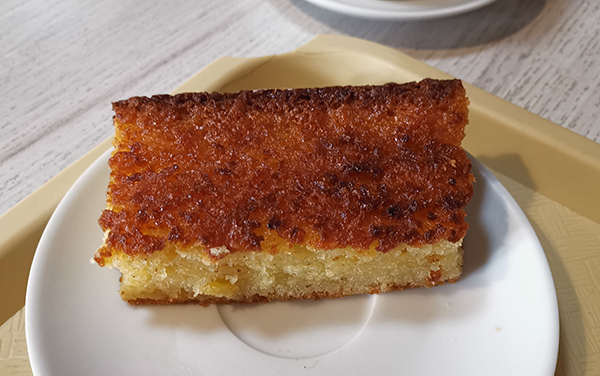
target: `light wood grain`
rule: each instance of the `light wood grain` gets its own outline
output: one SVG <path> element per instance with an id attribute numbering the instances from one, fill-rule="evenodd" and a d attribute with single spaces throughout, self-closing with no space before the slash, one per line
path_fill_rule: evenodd
<path id="1" fill-rule="evenodd" d="M 289 52 L 321 33 L 349 35 L 388 45 L 600 143 L 600 3 L 596 0 L 501 0 L 474 12 L 446 19 L 412 22 L 362 20 L 329 12 L 299 0 L 140 1 L 102 0 L 4 0 L 0 4 L 0 108 L 3 118 L 0 122 L 0 215 L 112 134 L 110 102 L 128 97 L 169 92 L 220 56 L 259 56 Z M 30 374 L 25 353 L 5 341 L 24 343 L 24 337 L 14 334 L 12 328 L 22 329 L 22 315 L 0 327 L 0 374 Z M 586 295 L 598 293 L 587 289 L 577 290 L 578 301 L 560 303 L 574 330 L 595 317 L 581 307 Z M 559 373 L 573 375 L 596 372 L 599 358 L 584 357 L 559 369 Z M 594 324 L 594 332 L 584 337 L 586 342 L 579 343 L 570 331 L 565 337 L 569 347 L 587 349 L 597 354 L 599 328 Z M 552 269 L 557 273 L 596 273 L 600 262 L 591 259 L 576 261 L 570 270 Z M 568 221 L 564 224 L 548 223 L 552 231 L 569 234 L 586 231 L 579 225 Z M 547 241 L 553 250 L 568 240 L 561 239 L 557 244 Z M 598 249 L 594 239 L 590 239 L 591 249 Z"/>
<path id="2" fill-rule="evenodd" d="M 332 13 L 299 0 L 194 1 L 178 0 L 173 2 L 100 0 L 74 1 L 9 0 L 0 3 L 0 49 L 2 53 L 0 68 L 0 104 L 4 118 L 0 125 L 0 214 L 5 211 L 110 135 L 112 131 L 110 102 L 131 96 L 169 92 L 219 56 L 257 56 L 287 52 L 305 43 L 319 33 L 347 34 L 395 47 L 436 67 L 596 141 L 600 141 L 600 23 L 600 3 L 592 0 L 500 0 L 487 7 L 468 14 L 441 20 L 406 22 L 362 20 Z"/>

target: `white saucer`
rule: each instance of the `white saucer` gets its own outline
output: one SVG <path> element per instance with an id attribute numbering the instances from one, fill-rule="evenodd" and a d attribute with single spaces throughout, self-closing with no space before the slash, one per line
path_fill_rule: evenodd
<path id="1" fill-rule="evenodd" d="M 40 242 L 31 270 L 26 303 L 26 332 L 31 365 L 36 376 L 155 375 L 430 375 L 508 375 L 549 376 L 554 374 L 558 345 L 558 310 L 553 282 L 545 255 L 528 221 L 508 192 L 483 165 L 475 161 L 476 193 L 467 210 L 470 227 L 465 243 L 465 261 L 463 278 L 453 285 L 331 300 L 224 306 L 131 306 L 121 300 L 118 291 L 119 272 L 100 268 L 89 261 L 104 236 L 96 222 L 104 206 L 109 173 L 106 153 L 77 181 L 56 210 Z"/>
<path id="2" fill-rule="evenodd" d="M 396 19 L 401 20 L 438 18 L 450 16 L 468 12 L 480 8 L 493 2 L 496 0 L 304 0 L 313 4 L 335 12 L 363 18 L 378 19 L 385 19 L 389 20 Z"/>

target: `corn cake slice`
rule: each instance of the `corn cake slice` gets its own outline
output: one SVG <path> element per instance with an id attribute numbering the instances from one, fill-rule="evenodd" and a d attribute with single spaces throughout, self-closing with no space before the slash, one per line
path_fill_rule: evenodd
<path id="1" fill-rule="evenodd" d="M 123 299 L 133 304 L 250 302 L 331 297 L 433 286 L 458 280 L 462 269 L 462 242 L 468 227 L 463 209 L 473 194 L 471 164 L 461 145 L 468 116 L 468 100 L 460 80 L 425 80 L 419 82 L 373 86 L 353 86 L 301 89 L 245 91 L 234 93 L 192 93 L 133 98 L 114 103 L 115 150 L 109 161 L 111 171 L 106 207 L 99 220 L 106 239 L 94 258 L 98 265 L 117 268 L 122 274 L 120 294 Z"/>

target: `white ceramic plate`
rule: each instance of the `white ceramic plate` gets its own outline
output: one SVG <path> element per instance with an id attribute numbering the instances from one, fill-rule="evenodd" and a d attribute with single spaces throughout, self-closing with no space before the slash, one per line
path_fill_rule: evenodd
<path id="1" fill-rule="evenodd" d="M 450 16 L 468 12 L 482 7 L 495 1 L 496 0 L 305 0 L 316 5 L 332 11 L 358 17 L 376 19 L 418 19 L 437 18 Z"/>
<path id="2" fill-rule="evenodd" d="M 89 261 L 104 236 L 95 221 L 103 208 L 109 173 L 106 152 L 75 184 L 58 207 L 46 229 L 34 259 L 27 292 L 26 329 L 30 359 L 35 376 L 126 375 L 399 375 L 553 375 L 558 349 L 558 311 L 553 282 L 544 253 L 528 221 L 510 195 L 485 167 L 475 161 L 476 193 L 468 208 L 468 219 L 471 226 L 465 244 L 464 276 L 457 284 L 432 288 L 331 300 L 272 303 L 264 305 L 188 306 L 131 306 L 121 300 L 118 293 L 118 271 L 99 268 Z"/>

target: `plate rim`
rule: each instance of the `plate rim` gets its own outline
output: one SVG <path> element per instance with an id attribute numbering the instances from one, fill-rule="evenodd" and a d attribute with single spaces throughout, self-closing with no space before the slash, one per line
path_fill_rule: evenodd
<path id="1" fill-rule="evenodd" d="M 69 206 L 71 201 L 76 199 L 81 194 L 81 185 L 85 185 L 87 181 L 92 180 L 96 177 L 100 169 L 104 168 L 111 150 L 106 150 L 86 171 L 71 188 L 51 218 L 39 244 L 38 251 L 35 256 L 31 271 L 27 294 L 27 303 L 25 307 L 25 316 L 26 336 L 32 369 L 35 375 L 39 376 L 53 374 L 47 371 L 49 366 L 45 359 L 43 348 L 39 347 L 34 334 L 39 330 L 40 321 L 36 320 L 41 314 L 34 310 L 40 302 L 36 295 L 40 294 L 39 287 L 41 283 L 39 279 L 44 269 L 44 259 L 51 256 L 52 248 L 45 243 L 52 242 L 53 230 L 58 224 L 53 223 L 61 220 L 65 206 Z M 518 218 L 526 226 L 526 230 L 531 233 L 531 238 L 536 240 L 534 253 L 543 258 L 544 264 L 538 265 L 546 282 L 544 286 L 548 287 L 553 296 L 548 296 L 554 308 L 552 313 L 547 317 L 555 323 L 549 330 L 553 332 L 554 344 L 550 344 L 556 349 L 552 354 L 546 354 L 556 360 L 558 352 L 559 329 L 560 330 L 557 299 L 552 276 L 544 250 L 528 219 L 510 193 L 494 175 L 491 171 L 475 158 L 469 155 L 474 165 L 482 176 L 490 182 L 495 184 L 498 189 L 502 190 L 505 198 L 510 201 L 512 207 L 515 211 Z M 553 373 L 556 366 L 554 361 Z"/>
<path id="2" fill-rule="evenodd" d="M 30 332 L 32 331 L 27 328 L 32 328 L 33 323 L 31 322 L 33 315 L 28 313 L 31 308 L 31 304 L 26 304 L 25 308 L 26 314 L 26 333 L 28 342 L 31 343 Z M 103 158 L 101 157 L 95 161 L 77 181 L 71 188 L 65 197 L 66 198 L 70 196 L 71 190 L 79 184 L 81 179 L 87 178 L 87 174 L 88 170 L 92 169 L 95 164 L 100 162 L 97 161 Z M 39 260 L 36 264 L 36 259 L 42 256 L 37 255 L 42 252 L 36 252 L 36 257 L 35 255 L 32 270 L 30 277 L 30 282 L 33 281 L 32 277 L 35 273 L 34 272 L 35 265 L 40 263 Z M 532 228 L 531 224 L 525 215 L 516 202 L 515 203 L 516 207 L 518 207 L 521 215 L 525 218 L 525 222 L 529 225 L 533 234 L 536 235 Z M 556 305 L 556 320 L 557 324 L 558 324 L 558 308 L 556 299 L 556 295 L 554 300 Z M 40 245 L 43 245 L 44 239 L 47 235 L 45 231 L 41 241 L 40 240 Z M 243 61 L 241 65 L 249 63 L 253 59 L 247 59 Z M 55 213 L 58 212 L 61 205 L 64 205 L 65 200 L 63 199 L 60 204 Z M 29 286 L 34 284 L 30 283 L 28 285 L 28 292 L 27 296 L 29 299 L 31 295 L 29 292 Z M 548 265 L 547 270 L 551 280 L 552 276 L 550 272 L 549 266 Z M 556 338 L 556 348 L 558 353 L 558 335 Z M 558 325 L 555 327 L 558 334 L 559 327 Z M 32 368 L 34 368 L 34 362 L 32 356 Z M 54 213 L 49 223 L 53 222 Z M 543 249 L 540 244 L 540 248 L 543 254 Z M 509 192 L 507 192 L 508 196 L 512 198 Z M 506 190 L 501 183 L 500 184 L 501 187 Z M 37 370 L 34 369 L 35 374 L 37 374 Z M 492 173 L 492 177 L 497 180 Z M 546 266 L 548 264 L 546 258 Z M 554 293 L 557 292 L 553 289 Z M 487 168 L 484 169 L 487 170 Z M 539 244 L 539 238 L 538 241 Z"/>
<path id="3" fill-rule="evenodd" d="M 479 9 L 498 0 L 467 0 L 461 4 L 446 6 L 426 7 L 418 5 L 414 5 L 415 9 L 410 11 L 399 9 L 391 11 L 387 10 L 373 8 L 366 5 L 362 6 L 344 3 L 337 0 L 303 0 L 309 3 L 327 10 L 346 15 L 351 16 L 368 19 L 393 20 L 418 20 L 433 19 L 445 17 L 449 17 L 465 13 Z"/>

